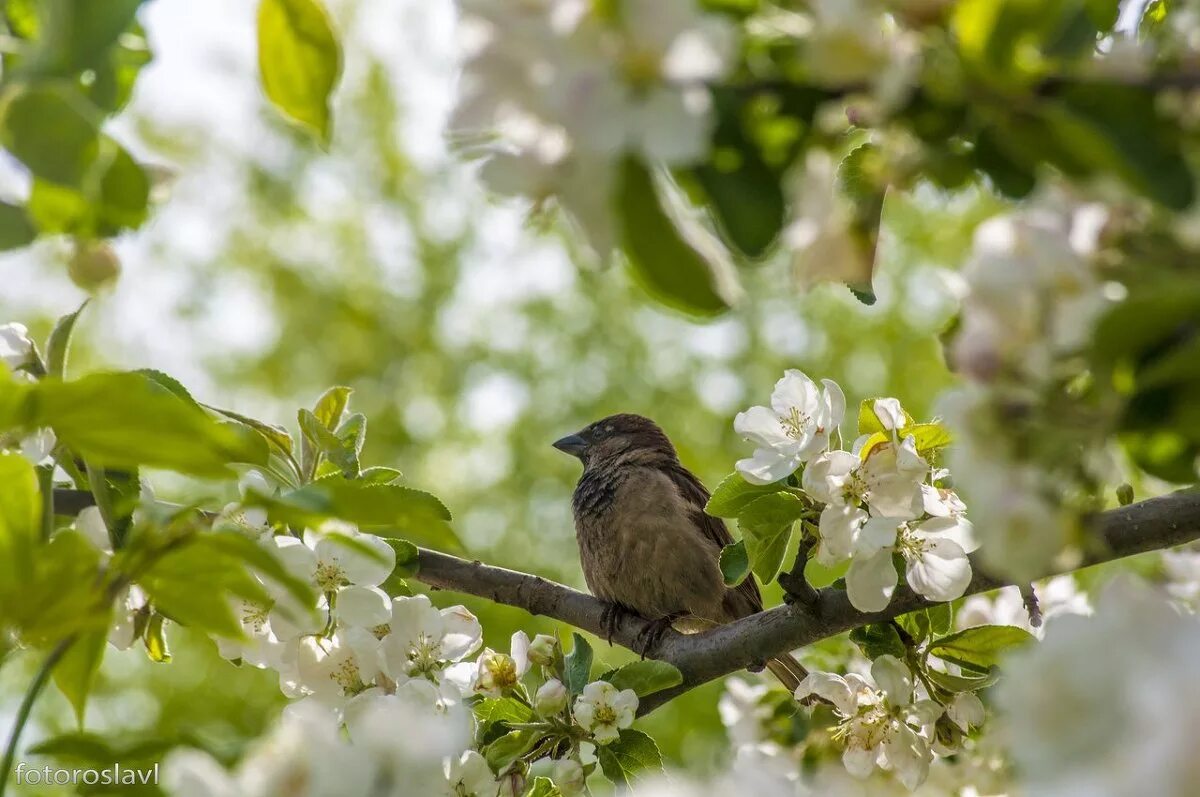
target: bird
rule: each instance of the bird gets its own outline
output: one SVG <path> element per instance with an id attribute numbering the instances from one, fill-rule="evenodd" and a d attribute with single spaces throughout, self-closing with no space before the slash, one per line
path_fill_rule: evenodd
<path id="1" fill-rule="evenodd" d="M 636 414 L 624 413 L 605 417 L 553 443 L 554 448 L 580 459 L 584 468 L 573 494 L 572 505 L 583 576 L 592 595 L 606 603 L 605 620 L 610 640 L 616 621 L 624 614 L 634 614 L 647 621 L 637 639 L 643 655 L 657 643 L 668 627 L 690 634 L 763 611 L 761 594 L 751 575 L 734 588 L 726 585 L 718 562 L 723 547 L 735 542 L 722 520 L 704 513 L 710 494 L 701 481 L 682 464 L 669 437 L 653 420 Z M 788 690 L 794 692 L 808 672 L 790 653 L 768 660 L 765 665 Z"/>

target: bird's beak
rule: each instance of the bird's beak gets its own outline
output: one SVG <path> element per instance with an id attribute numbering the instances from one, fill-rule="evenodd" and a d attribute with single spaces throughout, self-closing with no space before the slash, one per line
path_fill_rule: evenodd
<path id="1" fill-rule="evenodd" d="M 587 442 L 584 438 L 577 434 L 573 434 L 562 438 L 553 443 L 553 447 L 563 452 L 571 455 L 580 458 L 587 447 Z"/>

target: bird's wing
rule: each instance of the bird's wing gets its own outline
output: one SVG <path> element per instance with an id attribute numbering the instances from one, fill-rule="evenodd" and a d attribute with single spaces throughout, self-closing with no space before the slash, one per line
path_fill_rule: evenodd
<path id="1" fill-rule="evenodd" d="M 715 555 L 720 556 L 720 550 L 734 541 L 723 520 L 707 514 L 704 509 L 711 495 L 697 477 L 679 463 L 664 469 L 691 510 L 692 518 L 706 539 L 710 540 L 715 548 Z M 761 595 L 753 576 L 749 575 L 734 590 L 742 600 L 734 602 L 743 605 L 731 607 L 738 616 L 759 611 L 763 608 Z"/>

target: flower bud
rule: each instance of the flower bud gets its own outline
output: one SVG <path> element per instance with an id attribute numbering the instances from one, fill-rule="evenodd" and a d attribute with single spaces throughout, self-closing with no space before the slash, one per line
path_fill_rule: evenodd
<path id="1" fill-rule="evenodd" d="M 532 663 L 542 666 L 554 666 L 557 650 L 557 638 L 544 634 L 537 634 L 531 643 L 528 650 L 528 658 Z"/>
<path id="2" fill-rule="evenodd" d="M 526 782 L 526 777 L 523 771 L 519 769 L 514 769 L 500 777 L 497 797 L 519 797 L 525 792 Z"/>
<path id="3" fill-rule="evenodd" d="M 552 779 L 561 792 L 569 797 L 584 792 L 586 777 L 580 762 L 571 758 L 565 758 L 555 762 L 552 773 Z"/>
<path id="4" fill-rule="evenodd" d="M 566 707 L 569 697 L 568 691 L 562 682 L 557 679 L 550 679 L 537 690 L 534 701 L 534 707 L 540 715 L 548 717 L 560 712 Z"/>
<path id="5" fill-rule="evenodd" d="M 79 241 L 68 265 L 69 276 L 78 287 L 88 291 L 93 291 L 101 288 L 116 280 L 121 270 L 120 262 L 111 246 L 106 241 Z"/>

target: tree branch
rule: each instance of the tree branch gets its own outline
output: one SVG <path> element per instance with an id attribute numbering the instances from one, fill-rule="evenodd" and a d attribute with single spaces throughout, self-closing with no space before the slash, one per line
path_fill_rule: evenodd
<path id="1" fill-rule="evenodd" d="M 754 667 L 775 656 L 867 624 L 884 621 L 931 604 L 901 584 L 885 611 L 870 613 L 859 612 L 850 604 L 846 592 L 829 587 L 817 590 L 812 602 L 783 605 L 692 636 L 668 630 L 647 655 L 672 663 L 683 673 L 683 684 L 644 697 L 638 712 L 645 714 L 692 688 L 742 669 Z M 602 618 L 605 604 L 590 595 L 543 578 L 423 548 L 419 550 L 418 571 L 413 578 L 434 588 L 472 595 L 562 621 L 603 638 L 607 634 Z M 1086 522 L 1097 543 L 1086 555 L 1080 568 L 1200 540 L 1200 491 L 1183 491 L 1099 513 Z M 632 650 L 645 622 L 625 615 L 614 627 L 612 641 Z M 1013 583 L 983 574 L 976 562 L 975 575 L 965 594 L 987 592 Z M 74 491 L 55 491 L 59 507 L 86 505 L 90 496 Z"/>
<path id="2" fill-rule="evenodd" d="M 648 655 L 672 663 L 684 674 L 683 684 L 644 697 L 639 712 L 645 714 L 696 686 L 860 626 L 887 620 L 931 604 L 902 584 L 885 610 L 874 613 L 859 612 L 851 605 L 845 591 L 827 587 L 818 591 L 811 605 L 797 604 L 779 606 L 709 631 L 691 635 L 668 631 Z M 600 617 L 604 604 L 589 595 L 542 578 L 421 549 L 416 579 L 434 587 L 470 594 L 554 618 L 603 637 Z M 1087 566 L 1200 540 L 1200 492 L 1189 491 L 1151 499 L 1098 514 L 1087 523 L 1099 543 L 1080 566 Z M 990 591 L 1013 583 L 983 574 L 976 563 L 974 577 L 965 594 Z M 642 623 L 636 619 L 625 619 L 612 640 L 630 648 Z"/>

